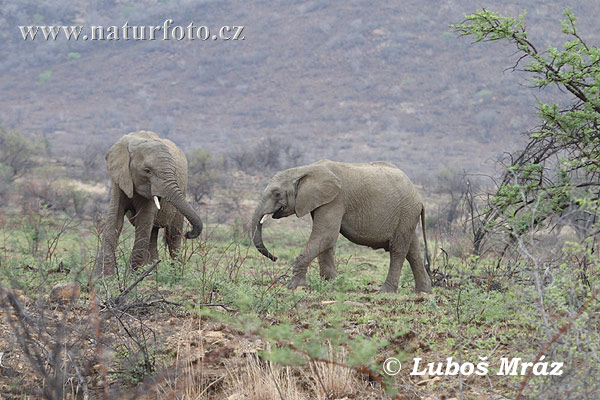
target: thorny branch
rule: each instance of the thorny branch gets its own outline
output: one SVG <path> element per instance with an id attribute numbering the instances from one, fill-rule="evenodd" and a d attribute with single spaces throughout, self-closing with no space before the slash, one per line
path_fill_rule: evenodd
<path id="1" fill-rule="evenodd" d="M 537 363 L 550 347 L 554 343 L 563 335 L 564 335 L 570 326 L 586 311 L 588 307 L 593 301 L 597 299 L 597 295 L 600 290 L 600 285 L 593 289 L 590 296 L 583 305 L 579 308 L 577 312 L 568 322 L 564 324 L 552 338 L 551 340 L 544 345 L 537 355 L 535 361 L 534 359 L 534 364 Z M 529 369 L 526 375 L 523 379 L 521 383 L 519 391 L 517 396 L 517 400 L 520 400 L 528 380 L 531 378 L 532 369 Z"/>

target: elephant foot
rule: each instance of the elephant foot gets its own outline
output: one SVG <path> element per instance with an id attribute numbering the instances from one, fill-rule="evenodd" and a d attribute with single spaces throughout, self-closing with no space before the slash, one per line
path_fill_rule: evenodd
<path id="1" fill-rule="evenodd" d="M 381 288 L 380 287 L 379 293 L 397 293 L 397 286 L 395 287 L 391 287 L 393 286 L 386 283 L 384 283 Z"/>
<path id="2" fill-rule="evenodd" d="M 432 293 L 432 285 L 431 281 L 428 276 L 427 277 L 423 279 L 419 279 L 415 281 L 415 292 L 418 293 Z"/>
<path id="3" fill-rule="evenodd" d="M 140 268 L 141 267 L 147 263 L 144 262 L 131 262 L 130 265 L 131 270 L 134 271 L 138 271 Z"/>
<path id="4" fill-rule="evenodd" d="M 148 256 L 150 255 L 132 255 L 130 258 L 129 265 L 131 269 L 131 270 L 136 271 L 145 266 L 151 264 L 152 261 L 158 259 L 158 257 L 155 259 Z"/>
<path id="5" fill-rule="evenodd" d="M 334 271 L 321 271 L 321 277 L 326 280 L 331 281 L 335 280 L 337 276 L 337 273 Z"/>
<path id="6" fill-rule="evenodd" d="M 428 285 L 417 285 L 415 289 L 415 292 L 418 293 L 432 293 L 432 289 L 430 284 Z"/>
<path id="7" fill-rule="evenodd" d="M 306 287 L 307 286 L 305 277 L 292 277 L 292 278 L 287 284 L 287 288 L 292 290 L 298 288 L 296 287 L 302 286 Z"/>

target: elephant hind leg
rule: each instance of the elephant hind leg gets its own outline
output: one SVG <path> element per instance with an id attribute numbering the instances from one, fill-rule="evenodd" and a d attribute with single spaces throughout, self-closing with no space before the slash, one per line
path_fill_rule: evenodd
<path id="1" fill-rule="evenodd" d="M 430 278 L 424 267 L 422 254 L 417 233 L 415 232 L 412 239 L 407 256 L 406 255 L 407 260 L 410 264 L 415 281 L 416 286 L 415 288 L 416 292 L 422 292 L 431 293 L 432 289 L 431 279 Z"/>
<path id="2" fill-rule="evenodd" d="M 318 258 L 320 269 L 320 274 L 324 279 L 329 280 L 334 280 L 337 274 L 335 264 L 335 252 L 333 247 L 319 254 Z"/>
<path id="3" fill-rule="evenodd" d="M 405 259 L 405 254 L 403 256 L 401 252 L 397 252 L 390 250 L 390 267 L 385 281 L 379 291 L 382 293 L 396 293 L 398 288 L 399 279 L 402 267 Z"/>
<path id="4" fill-rule="evenodd" d="M 399 279 L 403 264 L 406 258 L 409 248 L 410 242 L 409 244 L 410 237 L 401 237 L 403 236 L 397 238 L 393 243 L 390 243 L 390 267 L 385 281 L 380 290 L 381 293 L 396 293 L 398 288 Z"/>

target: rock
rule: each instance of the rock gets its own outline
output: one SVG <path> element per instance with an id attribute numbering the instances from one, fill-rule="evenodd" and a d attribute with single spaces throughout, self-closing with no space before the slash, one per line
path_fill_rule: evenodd
<path id="1" fill-rule="evenodd" d="M 67 302 L 78 299 L 80 296 L 81 288 L 79 282 L 69 282 L 65 283 L 60 283 L 54 286 L 51 290 L 49 296 L 49 300 L 55 302 Z"/>
<path id="2" fill-rule="evenodd" d="M 202 333 L 205 339 L 208 343 L 215 344 L 223 341 L 226 339 L 225 334 L 221 331 L 207 331 Z"/>
<path id="3" fill-rule="evenodd" d="M 207 331 L 203 333 L 205 337 L 222 339 L 223 338 L 225 337 L 224 333 L 221 331 Z"/>

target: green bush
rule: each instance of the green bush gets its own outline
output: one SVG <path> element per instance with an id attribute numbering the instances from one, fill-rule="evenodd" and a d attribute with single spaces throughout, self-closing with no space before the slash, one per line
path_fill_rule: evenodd
<path id="1" fill-rule="evenodd" d="M 50 77 L 51 79 L 52 71 L 50 70 L 48 70 L 40 74 L 39 75 L 39 79 L 37 83 L 35 84 L 39 85 L 42 85 L 49 81 Z"/>

